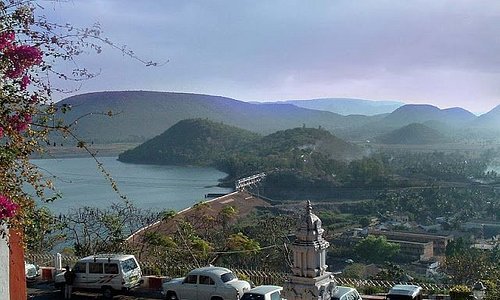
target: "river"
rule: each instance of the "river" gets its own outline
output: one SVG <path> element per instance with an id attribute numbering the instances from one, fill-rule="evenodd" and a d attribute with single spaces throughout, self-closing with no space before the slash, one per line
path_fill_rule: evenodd
<path id="1" fill-rule="evenodd" d="M 160 210 L 171 209 L 178 211 L 204 199 L 204 195 L 210 193 L 227 193 L 232 189 L 216 187 L 218 180 L 227 175 L 213 168 L 143 165 L 128 164 L 117 161 L 116 157 L 102 157 L 98 159 L 115 180 L 121 193 L 125 194 L 127 198 L 141 208 Z M 95 161 L 91 158 L 66 158 L 62 159 L 33 159 L 32 163 L 38 166 L 48 177 L 52 177 L 56 189 L 63 197 L 51 203 L 43 204 L 57 214 L 64 213 L 70 209 L 88 206 L 104 208 L 117 201 L 121 201 L 120 197 L 111 187 L 110 183 L 98 169 Z"/>

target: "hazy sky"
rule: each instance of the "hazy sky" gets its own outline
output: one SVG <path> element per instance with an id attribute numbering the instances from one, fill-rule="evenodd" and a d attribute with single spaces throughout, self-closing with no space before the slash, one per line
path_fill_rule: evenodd
<path id="1" fill-rule="evenodd" d="M 475 112 L 486 112 L 500 103 L 500 0 L 445 1 L 435 0 L 358 0 L 271 1 L 267 0 L 201 0 L 197 1 L 183 0 L 74 0 L 53 5 L 43 1 L 46 15 L 59 21 L 84 26 L 99 22 L 105 34 L 118 44 L 125 44 L 143 58 L 167 63 L 160 67 L 145 67 L 111 49 L 105 49 L 103 54 L 83 56 L 82 65 L 101 73 L 98 78 L 84 83 L 79 92 L 114 90 L 143 90 L 176 91 L 221 95 L 246 101 L 253 100 L 257 101 L 330 97 L 347 97 L 377 100 L 398 100 L 409 103 L 430 103 L 442 108 L 460 106 Z"/>

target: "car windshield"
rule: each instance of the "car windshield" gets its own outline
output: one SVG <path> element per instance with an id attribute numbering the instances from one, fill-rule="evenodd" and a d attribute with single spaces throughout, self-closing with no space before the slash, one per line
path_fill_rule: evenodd
<path id="1" fill-rule="evenodd" d="M 240 300 L 265 300 L 264 295 L 252 293 L 245 293 Z"/>
<path id="2" fill-rule="evenodd" d="M 237 279 L 235 275 L 231 272 L 227 272 L 229 273 L 222 274 L 221 277 L 222 282 L 228 282 L 234 279 Z"/>
<path id="3" fill-rule="evenodd" d="M 121 262 L 122 268 L 125 273 L 130 271 L 133 270 L 138 267 L 136 261 L 132 258 L 126 260 Z"/>

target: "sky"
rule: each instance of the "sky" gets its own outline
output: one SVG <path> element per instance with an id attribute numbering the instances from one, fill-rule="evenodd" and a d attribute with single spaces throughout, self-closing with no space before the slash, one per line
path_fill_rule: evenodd
<path id="1" fill-rule="evenodd" d="M 225 96 L 244 101 L 270 101 L 294 99 L 333 98 L 357 98 L 373 100 L 393 100 L 408 103 L 427 103 L 443 108 L 459 106 L 477 113 L 485 112 L 500 104 L 500 0 L 358 0 L 316 0 L 312 1 L 284 0 L 181 0 L 70 0 L 61 2 L 41 2 L 44 7 L 42 11 L 49 19 L 78 26 L 89 26 L 98 21 L 105 35 L 117 44 L 125 45 L 143 59 L 161 63 L 156 67 L 147 67 L 115 50 L 105 47 L 100 55 L 90 53 L 81 57 L 78 64 L 100 74 L 97 78 L 84 82 L 76 93 L 117 90 L 148 90 L 199 93 Z"/>

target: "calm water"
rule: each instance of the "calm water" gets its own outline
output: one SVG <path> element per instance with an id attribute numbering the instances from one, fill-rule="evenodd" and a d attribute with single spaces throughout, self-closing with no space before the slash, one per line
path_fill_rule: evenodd
<path id="1" fill-rule="evenodd" d="M 117 182 L 120 191 L 140 208 L 171 209 L 178 211 L 202 200 L 207 193 L 226 193 L 231 191 L 230 189 L 217 187 L 218 179 L 224 178 L 226 174 L 212 168 L 140 165 L 120 163 L 115 157 L 105 157 L 99 159 Z M 53 180 L 57 190 L 62 193 L 62 198 L 57 200 L 53 203 L 45 204 L 55 213 L 63 213 L 70 209 L 84 206 L 107 207 L 113 202 L 120 201 L 119 197 L 112 189 L 109 183 L 97 168 L 96 163 L 90 158 L 65 158 L 63 159 L 39 159 L 31 161 L 50 176 L 55 176 Z"/>

